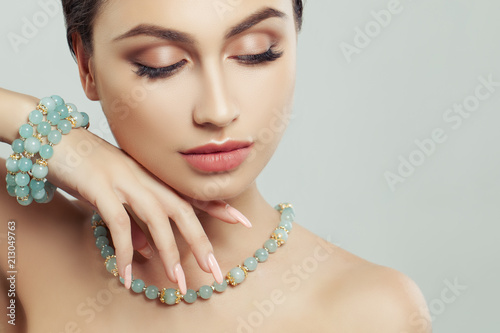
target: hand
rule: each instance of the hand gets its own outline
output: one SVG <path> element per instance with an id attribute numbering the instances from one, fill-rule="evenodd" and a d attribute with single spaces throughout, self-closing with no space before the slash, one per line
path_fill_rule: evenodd
<path id="1" fill-rule="evenodd" d="M 194 211 L 194 206 L 227 223 L 241 223 L 247 227 L 251 227 L 250 222 L 238 211 L 221 200 L 200 203 L 179 194 L 148 171 L 122 150 L 84 129 L 74 129 L 55 147 L 53 156 L 49 161 L 49 172 L 47 180 L 79 199 L 88 202 L 98 211 L 110 230 L 116 252 L 118 272 L 125 280 L 125 286 L 130 289 L 131 279 L 131 265 L 134 248 L 146 258 L 152 257 L 153 251 L 144 233 L 130 216 L 125 207 L 129 207 L 137 217 L 147 225 L 155 243 L 164 266 L 167 277 L 173 282 L 178 284 L 183 295 L 187 291 L 184 273 L 180 264 L 180 258 L 169 220 L 173 220 L 193 252 L 199 265 L 205 272 L 212 273 L 218 283 L 223 283 L 223 276 L 218 264 L 213 255 L 213 249 Z M 38 100 L 30 96 L 23 95 L 23 109 L 29 110 L 24 106 Z M 81 156 L 72 147 L 86 147 L 85 156 Z M 30 111 L 36 107 L 34 102 Z M 25 123 L 29 111 L 26 111 Z"/>

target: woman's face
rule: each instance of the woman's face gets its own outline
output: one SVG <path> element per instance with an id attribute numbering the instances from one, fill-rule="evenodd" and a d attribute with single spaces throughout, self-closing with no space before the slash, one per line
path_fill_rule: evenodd
<path id="1" fill-rule="evenodd" d="M 199 200 L 228 199 L 239 194 L 252 183 L 270 159 L 282 137 L 291 111 L 295 81 L 296 46 L 297 38 L 291 0 L 209 0 L 110 0 L 102 7 L 94 24 L 94 52 L 90 63 L 97 94 L 119 146 L 160 179 L 181 193 Z M 224 154 L 218 156 L 186 155 L 186 151 L 209 143 L 222 144 L 227 140 L 242 141 L 251 146 L 232 155 Z M 223 158 L 226 163 L 210 162 L 210 158 Z"/>

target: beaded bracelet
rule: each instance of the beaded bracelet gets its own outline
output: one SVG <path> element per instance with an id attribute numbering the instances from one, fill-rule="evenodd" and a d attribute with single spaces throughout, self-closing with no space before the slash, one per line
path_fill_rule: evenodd
<path id="1" fill-rule="evenodd" d="M 14 140 L 11 146 L 13 151 L 6 163 L 7 173 L 6 180 L 8 193 L 12 196 L 17 198 L 18 203 L 24 206 L 31 204 L 33 200 L 39 203 L 47 203 L 52 200 L 56 187 L 44 178 L 48 175 L 48 161 L 53 155 L 53 146 L 60 142 L 63 134 L 68 134 L 72 128 L 82 127 L 88 130 L 89 124 L 89 116 L 84 112 L 78 112 L 76 106 L 70 103 L 66 104 L 62 98 L 56 95 L 41 99 L 35 110 L 30 112 L 28 123 L 21 126 L 19 132 L 21 138 Z M 43 141 L 45 136 L 47 144 Z"/>

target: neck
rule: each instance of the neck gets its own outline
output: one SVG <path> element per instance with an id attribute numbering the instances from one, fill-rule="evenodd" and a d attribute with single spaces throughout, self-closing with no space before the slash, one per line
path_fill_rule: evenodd
<path id="1" fill-rule="evenodd" d="M 280 223 L 280 213 L 274 209 L 272 205 L 268 204 L 260 194 L 254 181 L 244 192 L 234 198 L 223 200 L 238 210 L 249 219 L 253 227 L 249 229 L 240 224 L 230 224 L 213 217 L 202 211 L 195 209 L 196 214 L 214 250 L 214 254 L 224 276 L 233 267 L 243 262 L 247 257 L 252 256 L 257 249 L 261 247 L 268 238 L 274 228 Z M 183 269 L 185 273 L 188 288 L 197 288 L 204 284 L 210 284 L 214 279 L 212 275 L 203 271 L 199 266 L 189 245 L 185 240 L 173 220 L 171 224 Z M 141 276 L 145 279 L 157 281 L 162 285 L 176 287 L 173 283 L 166 278 L 162 268 L 162 263 L 155 246 L 155 256 L 148 260 L 143 260 L 134 255 L 134 261 L 132 265 L 135 276 Z M 141 220 L 137 222 L 145 232 L 150 244 L 154 244 L 148 229 Z"/>

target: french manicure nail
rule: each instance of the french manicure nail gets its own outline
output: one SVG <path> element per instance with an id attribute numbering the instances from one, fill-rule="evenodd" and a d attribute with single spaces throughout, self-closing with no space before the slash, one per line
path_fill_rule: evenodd
<path id="1" fill-rule="evenodd" d="M 126 289 L 130 289 L 131 285 L 132 276 L 131 275 L 131 264 L 128 264 L 125 269 L 125 273 L 124 284 L 126 288 Z"/>
<path id="2" fill-rule="evenodd" d="M 185 275 L 180 263 L 177 263 L 175 266 L 174 271 L 180 291 L 183 295 L 187 293 L 187 288 L 185 279 Z"/>
<path id="3" fill-rule="evenodd" d="M 210 253 L 208 256 L 208 261 L 210 269 L 212 272 L 217 282 L 217 283 L 222 284 L 223 282 L 223 276 L 219 266 L 215 258 L 213 253 Z"/>
<path id="4" fill-rule="evenodd" d="M 253 226 L 252 225 L 248 219 L 240 212 L 233 207 L 228 204 L 226 204 L 226 210 L 229 214 L 231 216 L 237 220 L 239 222 L 248 228 L 250 228 Z"/>

